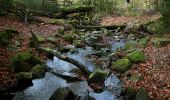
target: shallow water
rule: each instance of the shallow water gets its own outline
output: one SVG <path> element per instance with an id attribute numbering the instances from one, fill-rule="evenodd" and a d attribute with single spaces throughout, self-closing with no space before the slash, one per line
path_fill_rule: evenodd
<path id="1" fill-rule="evenodd" d="M 33 80 L 33 86 L 31 86 L 21 92 L 17 92 L 15 98 L 14 96 L 14 100 L 48 100 L 57 89 L 62 87 L 66 87 L 70 86 L 71 90 L 74 91 L 75 94 L 82 96 L 87 94 L 97 100 L 117 100 L 119 99 L 111 94 L 120 95 L 121 89 L 121 83 L 119 79 L 114 75 L 113 74 L 106 79 L 105 84 L 105 90 L 101 93 L 96 93 L 91 89 L 89 90 L 90 87 L 88 85 L 86 81 L 84 81 L 77 83 L 72 83 L 68 84 L 65 80 L 58 77 L 51 73 L 47 72 L 45 75 L 45 77 L 41 79 L 37 79 Z M 91 47 L 87 47 L 84 49 L 77 49 L 78 51 L 78 53 L 68 53 L 64 54 L 66 55 L 76 60 L 77 60 L 84 65 L 92 72 L 95 70 L 95 66 L 93 62 L 86 58 L 87 55 L 93 53 L 93 49 Z M 46 63 L 47 66 L 55 70 L 55 72 L 62 74 L 66 74 L 71 76 L 73 75 L 69 73 L 71 70 L 76 69 L 76 66 L 67 62 L 60 60 L 57 58 L 55 56 L 53 60 L 47 60 Z M 115 51 L 116 49 L 116 48 L 124 46 L 124 42 L 122 41 L 118 41 L 120 42 L 113 41 L 112 46 L 112 51 Z"/>

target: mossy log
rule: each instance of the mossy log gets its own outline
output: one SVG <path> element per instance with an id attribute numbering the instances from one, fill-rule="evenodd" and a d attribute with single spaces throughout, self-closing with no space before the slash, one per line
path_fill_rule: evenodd
<path id="1" fill-rule="evenodd" d="M 122 30 L 123 29 L 127 26 L 125 25 L 113 25 L 109 26 L 76 26 L 77 29 L 87 29 L 88 30 L 93 29 L 100 30 L 102 28 L 108 29 L 109 30 L 113 30 L 119 28 Z"/>
<path id="2" fill-rule="evenodd" d="M 40 51 L 45 52 L 54 56 L 55 56 L 61 60 L 68 62 L 78 67 L 84 74 L 89 75 L 91 73 L 87 68 L 87 67 L 82 64 L 74 59 L 70 58 L 67 56 L 62 55 L 61 53 L 55 50 L 49 49 L 50 48 L 41 47 L 36 48 Z"/>

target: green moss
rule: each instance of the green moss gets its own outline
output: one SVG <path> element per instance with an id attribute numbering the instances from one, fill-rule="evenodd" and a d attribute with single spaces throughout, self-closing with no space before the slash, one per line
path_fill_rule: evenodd
<path id="1" fill-rule="evenodd" d="M 125 45 L 125 50 L 129 50 L 136 49 L 138 45 L 136 41 L 131 41 L 133 40 L 126 42 Z"/>
<path id="2" fill-rule="evenodd" d="M 140 46 L 141 47 L 146 47 L 148 40 L 149 42 L 149 37 L 147 37 L 140 39 L 138 42 L 138 43 Z"/>
<path id="3" fill-rule="evenodd" d="M 31 71 L 30 71 L 35 78 L 39 78 L 43 76 L 44 75 L 46 71 L 45 67 L 42 66 L 38 64 L 36 66 L 31 69 Z"/>
<path id="4" fill-rule="evenodd" d="M 62 36 L 63 39 L 69 42 L 73 42 L 74 39 L 73 34 L 66 34 Z"/>
<path id="5" fill-rule="evenodd" d="M 15 62 L 15 63 L 14 67 L 15 65 L 14 70 L 16 72 L 27 72 L 31 70 L 32 66 L 30 65 L 26 62 L 17 62 L 19 63 Z"/>
<path id="6" fill-rule="evenodd" d="M 62 29 L 58 29 L 58 33 L 63 34 L 64 34 L 64 28 Z"/>
<path id="7" fill-rule="evenodd" d="M 44 42 L 45 40 L 45 38 L 44 37 L 40 35 L 36 35 L 37 41 L 40 42 Z"/>
<path id="8" fill-rule="evenodd" d="M 31 63 L 33 65 L 42 64 L 42 63 L 41 59 L 37 56 L 33 56 L 29 63 Z"/>
<path id="9" fill-rule="evenodd" d="M 146 91 L 144 91 L 146 90 L 142 88 L 140 89 L 139 89 L 137 93 L 136 98 L 135 100 L 148 100 L 148 95 Z"/>
<path id="10" fill-rule="evenodd" d="M 127 55 L 127 57 L 131 62 L 135 63 L 142 62 L 146 60 L 146 58 L 144 54 L 141 50 L 136 50 L 132 52 Z"/>
<path id="11" fill-rule="evenodd" d="M 18 80 L 27 79 L 32 79 L 32 73 L 28 72 L 19 72 L 21 73 L 16 73 L 16 77 Z"/>
<path id="12" fill-rule="evenodd" d="M 135 97 L 137 92 L 134 88 L 130 87 L 127 87 L 126 90 L 126 96 L 128 99 L 129 100 L 134 100 Z"/>
<path id="13" fill-rule="evenodd" d="M 74 46 L 78 48 L 80 48 L 84 46 L 81 41 L 82 40 L 74 40 L 73 43 Z"/>
<path id="14" fill-rule="evenodd" d="M 105 71 L 98 70 L 94 72 L 89 75 L 89 82 L 92 83 L 103 83 L 104 82 L 106 77 L 107 77 L 108 73 Z"/>
<path id="15" fill-rule="evenodd" d="M 28 52 L 22 52 L 17 54 L 11 58 L 11 66 L 14 67 L 15 72 L 19 72 L 24 71 L 24 72 L 28 71 L 33 67 L 28 63 L 30 62 L 32 58 L 32 54 L 31 54 Z"/>
<path id="16" fill-rule="evenodd" d="M 20 52 L 22 53 L 18 53 L 16 56 L 18 60 L 23 61 L 29 61 L 32 57 L 33 55 L 31 53 L 25 52 Z"/>
<path id="17" fill-rule="evenodd" d="M 121 59 L 117 60 L 117 61 L 112 63 L 112 69 L 117 71 L 123 73 L 130 69 L 132 65 L 130 61 L 131 60 L 125 59 Z"/>

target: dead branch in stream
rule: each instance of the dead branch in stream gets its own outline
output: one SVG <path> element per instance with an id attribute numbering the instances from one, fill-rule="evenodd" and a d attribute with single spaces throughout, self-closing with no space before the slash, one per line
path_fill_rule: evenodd
<path id="1" fill-rule="evenodd" d="M 35 48 L 40 51 L 45 52 L 54 56 L 55 56 L 61 60 L 68 62 L 78 67 L 81 71 L 87 75 L 91 74 L 90 73 L 90 72 L 87 68 L 87 67 L 82 64 L 74 59 L 70 58 L 67 56 L 62 55 L 61 53 L 55 50 L 49 49 L 50 48 L 40 47 Z"/>

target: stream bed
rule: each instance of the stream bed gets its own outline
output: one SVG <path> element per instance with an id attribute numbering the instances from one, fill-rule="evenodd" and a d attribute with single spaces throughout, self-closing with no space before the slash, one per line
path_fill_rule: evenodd
<path id="1" fill-rule="evenodd" d="M 104 88 L 102 92 L 98 93 L 94 92 L 94 90 L 89 86 L 87 81 L 82 81 L 70 83 L 67 83 L 66 80 L 63 79 L 49 72 L 46 72 L 45 77 L 40 79 L 35 79 L 32 81 L 33 85 L 29 87 L 22 91 L 16 93 L 14 98 L 12 99 L 15 100 L 57 100 L 55 99 L 51 99 L 52 95 L 54 95 L 56 90 L 60 89 L 61 88 L 69 87 L 76 97 L 76 98 L 73 99 L 79 100 L 121 100 L 120 95 L 122 88 L 122 84 L 120 80 L 113 74 L 112 74 L 106 78 L 104 84 Z M 92 72 L 93 72 L 97 69 L 96 66 L 93 61 L 92 61 L 85 56 L 90 55 L 94 53 L 94 51 L 92 47 L 87 47 L 83 48 L 76 48 L 76 51 L 78 52 L 73 53 L 69 52 L 64 54 L 78 61 L 82 64 L 86 66 Z M 51 68 L 57 73 L 64 74 L 62 75 L 67 75 L 72 77 L 76 77 L 76 74 L 75 74 L 71 71 L 77 68 L 77 67 L 72 64 L 69 63 L 58 59 L 59 58 L 55 57 L 51 60 L 47 60 L 46 62 L 46 65 Z M 116 40 L 112 41 L 111 42 L 111 52 L 114 52 L 117 48 L 125 46 L 124 45 L 124 40 L 114 41 Z M 73 100 L 72 99 L 68 99 L 71 100 Z"/>

